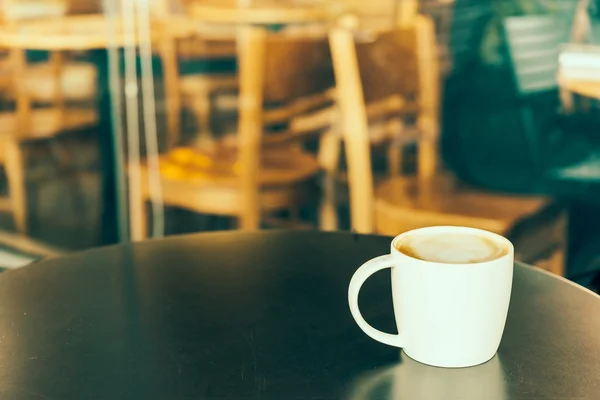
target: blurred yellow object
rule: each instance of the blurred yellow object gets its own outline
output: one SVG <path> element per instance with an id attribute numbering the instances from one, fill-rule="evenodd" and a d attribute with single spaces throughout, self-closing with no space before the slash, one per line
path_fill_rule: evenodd
<path id="1" fill-rule="evenodd" d="M 213 165 L 213 161 L 210 156 L 196 152 L 191 148 L 182 147 L 174 149 L 168 153 L 168 158 L 173 161 L 173 162 L 182 166 L 186 166 L 187 165 L 199 168 L 209 168 Z"/>
<path id="2" fill-rule="evenodd" d="M 188 147 L 182 147 L 171 150 L 161 161 L 161 173 L 166 179 L 181 180 L 199 180 L 214 179 L 218 177 L 237 175 L 241 175 L 242 167 L 240 161 L 236 159 L 236 154 L 229 151 L 217 150 L 211 154 L 201 153 L 200 150 Z M 281 148 L 279 151 L 274 153 L 267 153 L 262 156 L 262 167 L 269 170 L 275 167 L 281 170 L 290 169 L 294 169 L 294 165 L 289 163 L 290 159 L 293 159 L 293 153 L 286 152 L 281 155 Z"/>
<path id="3" fill-rule="evenodd" d="M 193 160 L 192 158 L 192 163 L 195 167 L 202 168 L 209 168 L 213 165 L 213 161 L 209 156 L 202 154 L 195 154 Z"/>
<path id="4" fill-rule="evenodd" d="M 160 171 L 163 176 L 167 178 L 176 180 L 181 179 L 186 179 L 186 173 L 184 169 L 177 165 L 165 160 L 161 162 L 160 167 Z"/>
<path id="5" fill-rule="evenodd" d="M 188 164 L 192 160 L 194 156 L 194 151 L 190 148 L 175 148 L 168 153 L 168 157 L 175 162 L 181 164 Z"/>

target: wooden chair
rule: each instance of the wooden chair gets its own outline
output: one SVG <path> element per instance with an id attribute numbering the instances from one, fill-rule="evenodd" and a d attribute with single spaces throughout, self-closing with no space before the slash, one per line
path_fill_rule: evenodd
<path id="1" fill-rule="evenodd" d="M 0 112 L 0 162 L 4 163 L 9 186 L 9 197 L 0 203 L 0 208 L 12 212 L 17 230 L 21 233 L 26 232 L 27 226 L 26 166 L 23 153 L 22 144 L 34 140 L 52 138 L 64 132 L 92 127 L 97 123 L 98 117 L 95 109 L 96 89 L 96 68 L 91 64 L 67 61 L 64 53 L 56 51 L 50 53 L 50 58 L 48 62 L 29 64 L 26 58 L 26 48 L 17 46 L 7 50 L 8 56 L 0 67 L 0 75 L 4 78 L 0 84 L 0 89 L 6 97 L 15 100 L 15 110 Z M 63 172 L 70 168 L 70 162 L 65 152 L 58 151 L 53 153 L 60 157 L 59 163 Z M 8 21 L 14 29 L 18 29 L 19 21 Z"/>
<path id="2" fill-rule="evenodd" d="M 240 83 L 238 132 L 234 135 L 222 138 L 208 151 L 191 148 L 176 148 L 161 158 L 161 179 L 163 200 L 166 205 L 178 206 L 201 213 L 237 217 L 243 230 L 260 228 L 263 214 L 281 210 L 295 210 L 306 197 L 305 184 L 320 172 L 320 166 L 315 156 L 304 150 L 301 144 L 305 137 L 326 131 L 330 124 L 330 107 L 333 101 L 329 88 L 333 85 L 333 75 L 327 38 L 325 34 L 313 36 L 289 32 L 270 33 L 264 28 L 253 26 L 240 27 L 237 38 Z M 142 201 L 131 208 L 132 236 L 136 241 L 146 236 L 145 201 L 150 195 L 146 182 L 148 171 L 142 169 Z M 166 65 L 176 66 L 176 62 L 170 61 Z"/>
<path id="3" fill-rule="evenodd" d="M 555 212 L 551 199 L 536 197 L 520 197 L 490 193 L 462 185 L 438 168 L 438 124 L 439 80 L 434 29 L 431 19 L 418 15 L 413 26 L 380 33 L 369 42 L 356 42 L 354 38 L 355 20 L 347 17 L 330 34 L 331 46 L 346 150 L 350 191 L 352 228 L 361 233 L 377 232 L 388 235 L 395 235 L 407 230 L 434 225 L 460 225 L 480 228 L 506 235 L 514 241 L 519 259 L 529 262 L 552 258 L 552 265 L 547 268 L 559 274 L 563 272 L 565 221 L 564 214 Z M 415 143 L 417 148 L 416 174 L 408 176 L 402 175 L 386 179 L 374 186 L 371 168 L 371 158 L 368 133 L 369 119 L 366 112 L 367 104 L 395 92 L 407 100 L 403 119 L 407 125 L 414 119 L 414 129 L 408 129 L 404 132 L 416 132 L 416 136 L 405 135 L 398 140 L 404 146 Z"/>

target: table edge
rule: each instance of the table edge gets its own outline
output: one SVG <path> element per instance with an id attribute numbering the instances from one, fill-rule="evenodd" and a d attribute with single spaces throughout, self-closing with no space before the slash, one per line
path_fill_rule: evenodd
<path id="1" fill-rule="evenodd" d="M 19 271 L 29 269 L 33 267 L 43 267 L 44 264 L 55 262 L 59 262 L 64 259 L 85 256 L 99 252 L 103 252 L 114 248 L 127 247 L 137 248 L 155 242 L 167 242 L 194 239 L 212 236 L 267 236 L 285 234 L 310 235 L 317 234 L 321 236 L 329 235 L 334 236 L 361 237 L 368 238 L 387 239 L 391 242 L 394 237 L 374 234 L 360 234 L 352 232 L 342 231 L 331 232 L 327 231 L 311 230 L 299 230 L 271 229 L 273 230 L 247 231 L 221 231 L 189 233 L 176 235 L 160 238 L 154 238 L 138 242 L 127 242 L 105 246 L 101 246 L 57 256 L 47 258 L 40 260 L 21 268 L 6 271 L 0 274 L 0 279 L 6 274 L 10 275 Z M 600 300 L 600 295 L 562 276 L 559 276 L 531 265 L 515 260 L 514 265 L 516 267 L 529 269 L 547 276 L 552 279 L 556 279 L 568 284 L 574 288 L 590 294 L 595 298 Z"/>

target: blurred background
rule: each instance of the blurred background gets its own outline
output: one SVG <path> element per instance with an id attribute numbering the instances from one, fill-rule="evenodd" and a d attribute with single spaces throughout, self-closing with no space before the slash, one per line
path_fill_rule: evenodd
<path id="1" fill-rule="evenodd" d="M 191 232 L 236 229 L 323 229 L 395 235 L 407 230 L 430 225 L 467 225 L 507 235 L 515 244 L 519 259 L 597 290 L 600 285 L 600 148 L 598 103 L 600 99 L 600 1 L 591 0 L 236 0 L 0 0 L 0 195 L 0 268 L 17 268 L 40 259 L 98 246 Z"/>

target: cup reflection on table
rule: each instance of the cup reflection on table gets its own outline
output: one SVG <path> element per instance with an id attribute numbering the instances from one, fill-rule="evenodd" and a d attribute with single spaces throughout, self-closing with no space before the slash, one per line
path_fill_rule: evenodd
<path id="1" fill-rule="evenodd" d="M 419 363 L 402 353 L 401 362 L 390 367 L 382 369 L 359 378 L 346 397 L 347 400 L 384 400 L 388 399 L 401 400 L 407 399 L 414 400 L 504 400 L 508 398 L 501 361 L 497 354 L 491 360 L 483 364 L 468 368 L 438 368 Z"/>

